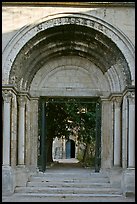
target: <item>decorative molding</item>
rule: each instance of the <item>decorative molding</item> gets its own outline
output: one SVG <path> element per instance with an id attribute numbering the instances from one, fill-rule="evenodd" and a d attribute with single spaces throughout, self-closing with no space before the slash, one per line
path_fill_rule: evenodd
<path id="1" fill-rule="evenodd" d="M 115 100 L 113 99 L 119 97 L 122 98 L 123 96 L 123 94 L 118 92 L 116 93 L 111 93 L 109 97 L 109 100 Z"/>
<path id="2" fill-rule="evenodd" d="M 27 6 L 44 7 L 50 7 L 48 6 L 53 7 L 86 7 L 90 8 L 95 7 L 135 7 L 135 2 L 2 2 L 2 6 Z"/>
<path id="3" fill-rule="evenodd" d="M 18 92 L 15 86 L 10 84 L 9 84 L 4 85 L 3 83 L 2 87 L 2 91 L 7 91 L 11 92 L 16 95 L 18 94 Z"/>
<path id="4" fill-rule="evenodd" d="M 123 96 L 127 95 L 129 92 L 134 92 L 135 90 L 135 86 L 129 86 L 131 87 L 126 87 L 123 92 Z"/>

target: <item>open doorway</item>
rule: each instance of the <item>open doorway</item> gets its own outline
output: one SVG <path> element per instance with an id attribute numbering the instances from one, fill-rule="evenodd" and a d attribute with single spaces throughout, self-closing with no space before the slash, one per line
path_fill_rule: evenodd
<path id="1" fill-rule="evenodd" d="M 75 142 L 73 140 L 69 139 L 66 143 L 66 159 L 73 158 L 75 158 Z"/>
<path id="2" fill-rule="evenodd" d="M 99 104 L 99 98 L 51 98 L 41 97 L 39 103 L 39 133 L 38 166 L 40 170 L 45 171 L 47 165 L 53 161 L 55 157 L 61 159 L 66 158 L 76 158 L 85 165 L 87 165 L 95 169 L 100 168 L 101 146 L 101 132 L 99 131 L 101 128 L 101 123 L 99 119 L 101 115 L 101 111 L 98 108 L 97 104 Z M 59 146 L 56 145 L 53 152 L 53 146 L 55 139 L 58 141 Z"/>

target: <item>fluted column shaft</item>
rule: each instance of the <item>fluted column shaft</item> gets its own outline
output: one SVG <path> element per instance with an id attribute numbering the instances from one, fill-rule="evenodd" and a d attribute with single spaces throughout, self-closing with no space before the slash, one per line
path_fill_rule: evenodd
<path id="1" fill-rule="evenodd" d="M 11 100 L 12 94 L 9 92 L 3 92 L 4 105 L 3 108 L 3 165 L 8 166 L 10 165 L 10 122 L 11 124 L 10 117 L 10 112 Z"/>
<path id="2" fill-rule="evenodd" d="M 132 93 L 128 96 L 129 106 L 129 124 L 128 139 L 128 165 L 129 169 L 131 167 L 135 167 L 135 95 L 136 94 Z"/>
<path id="3" fill-rule="evenodd" d="M 114 100 L 114 166 L 115 166 L 119 167 L 121 164 L 121 124 L 120 117 L 121 111 L 120 107 L 121 103 L 121 99 L 120 97 L 116 97 Z"/>
<path id="4" fill-rule="evenodd" d="M 18 131 L 18 165 L 24 165 L 25 163 L 25 98 L 22 96 L 21 95 L 18 99 L 19 105 L 19 116 Z"/>

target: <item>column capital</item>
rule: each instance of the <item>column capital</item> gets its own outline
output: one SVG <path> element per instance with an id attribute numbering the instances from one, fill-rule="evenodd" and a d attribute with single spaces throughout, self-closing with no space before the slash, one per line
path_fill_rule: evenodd
<path id="1" fill-rule="evenodd" d="M 134 104 L 135 102 L 135 93 L 133 92 L 129 92 L 131 93 L 128 93 L 127 97 L 130 103 L 130 104 Z"/>
<path id="2" fill-rule="evenodd" d="M 18 96 L 18 100 L 19 106 L 24 107 L 26 103 L 26 97 L 24 96 Z"/>
<path id="3" fill-rule="evenodd" d="M 4 102 L 9 103 L 10 103 L 11 99 L 13 95 L 11 92 L 12 91 L 7 90 L 3 90 L 2 92 L 2 96 L 4 100 Z"/>
<path id="4" fill-rule="evenodd" d="M 114 96 L 116 97 L 113 97 L 112 101 L 114 102 L 115 106 L 116 107 L 120 107 L 122 100 L 123 99 L 119 96 Z"/>

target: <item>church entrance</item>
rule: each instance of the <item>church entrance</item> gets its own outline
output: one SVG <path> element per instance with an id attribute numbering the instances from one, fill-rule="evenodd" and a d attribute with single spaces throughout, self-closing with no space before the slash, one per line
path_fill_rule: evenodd
<path id="1" fill-rule="evenodd" d="M 39 143 L 38 156 L 38 166 L 41 171 L 45 171 L 48 164 L 53 162 L 54 153 L 53 152 L 53 144 L 55 137 L 58 142 L 58 145 L 54 145 L 56 150 L 58 149 L 58 154 L 55 150 L 55 157 L 57 158 L 63 159 L 64 151 L 66 159 L 72 158 L 76 158 L 85 165 L 87 165 L 96 170 L 94 171 L 99 171 L 101 164 L 101 106 L 100 99 L 95 97 L 91 98 L 54 98 L 40 97 L 39 104 L 39 138 L 38 145 Z"/>
<path id="2" fill-rule="evenodd" d="M 10 40 L 3 51 L 3 61 L 2 65 L 3 75 L 3 86 L 2 90 L 3 104 L 3 166 L 5 189 L 20 185 L 25 186 L 29 175 L 38 168 L 44 173 L 47 168 L 49 163 L 52 162 L 52 151 L 53 139 L 56 138 L 65 142 L 72 139 L 75 143 L 75 156 L 81 161 L 93 167 L 96 172 L 108 170 L 122 168 L 123 186 L 128 184 L 128 178 L 134 173 L 135 161 L 135 149 L 134 114 L 135 110 L 134 103 L 135 98 L 134 89 L 134 47 L 124 32 L 119 29 L 115 25 L 89 13 L 82 13 L 60 13 L 43 18 L 24 27 L 15 34 L 13 32 Z M 60 145 L 58 157 L 67 156 L 66 152 Z M 12 171 L 16 178 L 12 186 L 10 181 L 12 170 L 17 169 L 17 173 Z M 118 185 L 119 185 L 119 173 L 116 177 L 112 175 L 112 179 L 117 177 Z M 124 170 L 132 169 L 130 174 Z M 78 139 L 74 141 L 74 135 Z M 26 173 L 23 171 L 26 166 Z M 69 103 L 73 101 L 76 103 Z M 30 171 L 28 175 L 28 168 Z"/>

